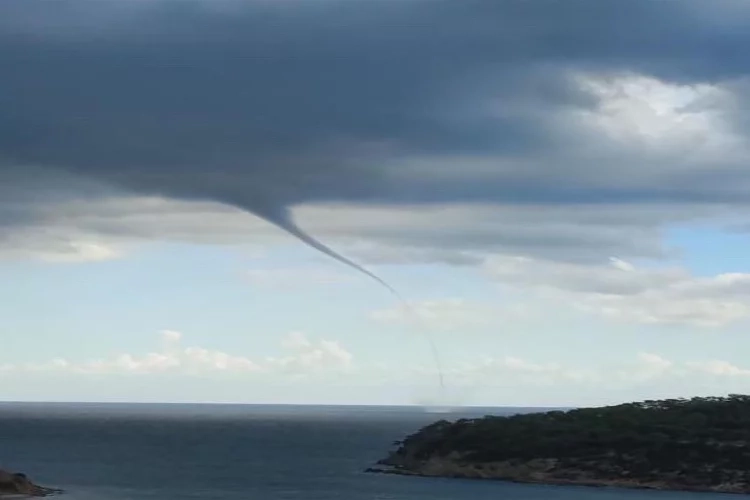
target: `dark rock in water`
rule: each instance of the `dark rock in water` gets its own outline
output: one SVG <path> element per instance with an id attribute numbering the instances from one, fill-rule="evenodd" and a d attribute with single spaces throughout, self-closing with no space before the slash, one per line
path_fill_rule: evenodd
<path id="1" fill-rule="evenodd" d="M 387 469 L 374 467 L 369 467 L 364 470 L 365 473 L 385 473 L 389 472 Z"/>
<path id="2" fill-rule="evenodd" d="M 0 495 L 6 494 L 35 496 L 39 497 L 46 496 L 57 493 L 61 493 L 61 490 L 43 487 L 35 484 L 27 478 L 26 474 L 22 473 L 12 473 L 4 470 L 0 470 Z"/>

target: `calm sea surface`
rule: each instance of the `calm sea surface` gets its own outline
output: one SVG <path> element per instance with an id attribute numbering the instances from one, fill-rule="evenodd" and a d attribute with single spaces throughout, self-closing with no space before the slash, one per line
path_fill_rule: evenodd
<path id="1" fill-rule="evenodd" d="M 389 450 L 392 442 L 439 418 L 508 413 L 508 409 L 482 409 L 467 413 L 431 414 L 418 409 L 395 407 L 326 407 L 292 406 L 23 404 L 0 404 L 0 466 L 28 473 L 31 478 L 44 485 L 66 488 L 67 492 L 60 500 L 180 499 L 255 500 L 297 499 L 312 500 L 531 500 L 542 499 L 583 500 L 717 499 L 730 500 L 738 496 L 522 485 L 491 481 L 415 478 L 362 473 Z"/>

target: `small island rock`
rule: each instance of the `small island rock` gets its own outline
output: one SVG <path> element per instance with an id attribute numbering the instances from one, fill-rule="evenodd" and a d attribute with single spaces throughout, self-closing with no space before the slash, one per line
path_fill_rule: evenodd
<path id="1" fill-rule="evenodd" d="M 0 469 L 0 495 L 17 495 L 38 496 L 36 497 L 46 496 L 60 492 L 60 490 L 39 486 L 30 481 L 24 473 L 13 473 Z"/>

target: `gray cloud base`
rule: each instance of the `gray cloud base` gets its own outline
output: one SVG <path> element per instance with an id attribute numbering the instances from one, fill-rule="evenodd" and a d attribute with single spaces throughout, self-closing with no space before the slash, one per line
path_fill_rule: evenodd
<path id="1" fill-rule="evenodd" d="M 749 12 L 742 1 L 682 2 L 633 1 L 623 6 L 613 1 L 527 2 L 416 0 L 399 2 L 365 1 L 105 1 L 71 0 L 49 3 L 9 0 L 0 4 L 0 167 L 4 186 L 17 200 L 0 202 L 0 225 L 24 225 L 40 217 L 40 203 L 98 193 L 96 185 L 179 198 L 213 200 L 245 209 L 294 232 L 288 208 L 305 203 L 346 202 L 377 204 L 459 204 L 606 205 L 745 204 L 750 175 L 741 156 L 694 162 L 595 144 L 554 119 L 571 110 L 594 110 L 599 102 L 569 78 L 574 71 L 596 74 L 640 73 L 680 84 L 731 82 L 741 96 L 748 64 L 742 50 L 750 40 L 742 14 Z M 742 133 L 746 124 L 739 113 L 725 118 Z"/>

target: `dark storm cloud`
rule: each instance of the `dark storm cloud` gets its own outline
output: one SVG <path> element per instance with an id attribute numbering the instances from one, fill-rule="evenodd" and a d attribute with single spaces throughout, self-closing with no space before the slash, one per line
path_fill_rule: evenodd
<path id="1" fill-rule="evenodd" d="M 5 0 L 0 7 L 0 166 L 48 168 L 137 191 L 181 198 L 211 199 L 241 207 L 295 232 L 286 208 L 299 203 L 322 201 L 356 201 L 381 203 L 460 202 L 520 203 L 722 201 L 743 199 L 748 175 L 734 164 L 714 168 L 726 181 L 707 186 L 703 167 L 682 169 L 637 157 L 580 158 L 575 147 L 551 132 L 547 117 L 568 107 L 591 108 L 597 103 L 565 76 L 572 70 L 595 72 L 630 71 L 682 83 L 723 81 L 745 75 L 749 66 L 742 50 L 750 41 L 740 2 L 615 1 L 379 0 L 190 1 L 186 0 L 56 1 Z M 487 158 L 479 168 L 470 160 Z M 498 113 L 486 112 L 490 102 Z"/>
<path id="2" fill-rule="evenodd" d="M 302 1 L 264 2 L 103 1 L 3 2 L 0 38 L 0 110 L 0 151 L 8 160 L 21 164 L 49 165 L 178 194 L 241 197 L 256 190 L 287 203 L 318 198 L 396 197 L 485 198 L 499 198 L 522 191 L 532 196 L 540 180 L 514 171 L 515 176 L 497 176 L 510 186 L 458 186 L 455 192 L 420 188 L 422 180 L 398 175 L 399 186 L 388 186 L 387 174 L 357 149 L 363 144 L 389 142 L 402 154 L 488 153 L 516 154 L 546 146 L 544 126 L 532 118 L 456 117 L 452 109 L 471 105 L 483 77 L 499 99 L 533 92 L 538 107 L 566 104 L 576 92 L 555 79 L 555 65 L 649 70 L 686 78 L 710 79 L 736 69 L 745 32 L 720 32 L 718 26 L 703 26 L 688 3 L 637 1 L 622 5 L 616 2 L 482 2 L 424 1 L 382 2 Z M 541 189 L 539 197 L 556 196 Z M 581 197 L 572 185 L 570 196 Z"/>

